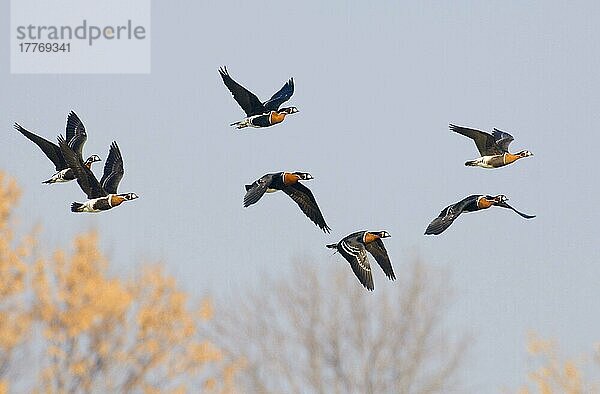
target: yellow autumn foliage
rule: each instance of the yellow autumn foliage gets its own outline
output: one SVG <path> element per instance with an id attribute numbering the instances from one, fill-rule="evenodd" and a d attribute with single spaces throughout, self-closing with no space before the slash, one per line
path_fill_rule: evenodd
<path id="1" fill-rule="evenodd" d="M 532 384 L 523 386 L 518 392 L 520 394 L 530 394 L 534 393 L 545 394 L 579 394 L 596 393 L 600 392 L 598 386 L 583 378 L 582 368 L 583 360 L 564 359 L 560 357 L 557 344 L 553 341 L 541 338 L 535 333 L 528 334 L 527 350 L 530 355 L 539 362 L 539 366 L 533 372 L 528 373 L 528 379 Z"/>
<path id="2" fill-rule="evenodd" d="M 26 311 L 25 302 L 26 278 L 28 265 L 25 259 L 30 255 L 34 245 L 32 236 L 26 236 L 15 245 L 13 232 L 11 228 L 11 216 L 12 208 L 19 198 L 21 192 L 13 180 L 0 171 L 0 365 L 7 365 L 11 363 L 18 348 L 28 336 L 31 323 L 31 315 Z M 0 386 L 0 393 L 7 387 L 8 383 L 3 380 Z M 0 379 L 4 377 L 6 368 L 2 368 Z"/>
<path id="3" fill-rule="evenodd" d="M 27 236 L 15 246 L 12 232 L 11 213 L 20 195 L 15 182 L 0 172 L 0 364 L 5 366 L 1 371 L 27 371 L 13 374 L 0 374 L 0 394 L 16 385 L 31 381 L 27 391 L 45 393 L 80 392 L 141 392 L 145 393 L 234 392 L 232 376 L 241 368 L 241 364 L 224 361 L 221 350 L 201 337 L 198 327 L 213 317 L 212 304 L 208 298 L 195 304 L 160 265 L 144 266 L 132 279 L 109 275 L 110 263 L 98 248 L 98 235 L 94 232 L 75 235 L 71 251 L 58 248 L 48 257 L 38 256 L 35 235 Z M 14 355 L 18 350 L 22 354 L 31 353 L 37 358 L 25 368 L 23 356 L 18 360 Z"/>

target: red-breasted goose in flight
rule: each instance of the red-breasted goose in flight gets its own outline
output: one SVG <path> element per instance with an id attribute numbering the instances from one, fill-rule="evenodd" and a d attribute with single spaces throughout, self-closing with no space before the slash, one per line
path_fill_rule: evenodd
<path id="1" fill-rule="evenodd" d="M 382 239 L 390 237 L 390 234 L 385 231 L 360 231 L 351 234 L 345 237 L 337 243 L 326 245 L 327 248 L 335 249 L 349 262 L 354 273 L 364 287 L 369 290 L 373 290 L 374 288 L 370 263 L 368 259 L 367 252 L 371 254 L 390 280 L 396 279 L 388 254 Z"/>
<path id="2" fill-rule="evenodd" d="M 108 157 L 105 164 L 103 176 L 99 182 L 90 169 L 86 167 L 78 154 L 71 149 L 63 138 L 59 136 L 59 146 L 67 163 L 74 171 L 78 184 L 87 196 L 89 200 L 83 203 L 73 202 L 71 206 L 71 212 L 84 212 L 95 213 L 105 211 L 115 207 L 126 201 L 130 201 L 139 198 L 135 193 L 125 193 L 117 194 L 117 187 L 124 174 L 124 169 L 122 157 L 116 141 L 111 144 Z"/>
<path id="3" fill-rule="evenodd" d="M 259 128 L 268 127 L 280 123 L 285 119 L 286 115 L 297 113 L 298 109 L 295 107 L 278 108 L 285 102 L 290 99 L 294 92 L 294 82 L 292 78 L 277 92 L 268 100 L 264 102 L 260 101 L 257 96 L 232 79 L 228 73 L 226 67 L 221 67 L 219 71 L 224 83 L 240 106 L 245 112 L 247 116 L 246 119 L 230 124 L 238 129 L 249 127 Z"/>
<path id="4" fill-rule="evenodd" d="M 494 196 L 486 195 L 471 195 L 458 202 L 448 206 L 442 210 L 437 218 L 436 218 L 430 223 L 425 232 L 426 235 L 439 235 L 444 231 L 464 212 L 473 212 L 489 208 L 495 206 L 511 209 L 512 210 L 524 218 L 529 219 L 535 218 L 535 215 L 528 215 L 520 212 L 515 209 L 506 202 L 509 199 L 504 195 L 498 195 Z"/>
<path id="5" fill-rule="evenodd" d="M 30 140 L 35 143 L 54 164 L 56 172 L 51 178 L 42 183 L 49 184 L 67 182 L 75 179 L 75 175 L 72 170 L 67 164 L 58 145 L 51 142 L 31 132 L 24 128 L 19 124 L 15 122 L 14 128 Z M 81 156 L 83 147 L 87 139 L 87 134 L 83 123 L 72 110 L 68 115 L 66 127 L 66 140 L 68 144 L 75 152 Z M 91 168 L 92 163 L 102 160 L 96 155 L 92 155 L 83 163 L 87 168 Z"/>
<path id="6" fill-rule="evenodd" d="M 330 230 L 325 221 L 314 196 L 311 190 L 298 181 L 314 179 L 311 174 L 303 172 L 278 172 L 265 175 L 249 185 L 245 185 L 246 193 L 244 197 L 244 208 L 254 204 L 266 193 L 270 193 L 280 190 L 287 194 L 300 208 L 309 219 L 325 232 L 329 232 Z"/>
<path id="7" fill-rule="evenodd" d="M 483 131 L 454 125 L 450 123 L 450 130 L 468 137 L 472 138 L 482 157 L 465 162 L 465 166 L 476 166 L 484 168 L 498 168 L 513 163 L 522 158 L 534 155 L 526 149 L 514 154 L 508 151 L 508 147 L 514 139 L 509 133 L 494 128 L 491 134 Z"/>

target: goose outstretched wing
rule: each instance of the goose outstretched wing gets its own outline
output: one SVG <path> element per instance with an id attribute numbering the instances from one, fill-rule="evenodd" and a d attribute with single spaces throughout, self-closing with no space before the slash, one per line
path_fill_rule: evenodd
<path id="1" fill-rule="evenodd" d="M 396 279 L 390 259 L 386 249 L 382 240 L 378 239 L 365 245 L 367 251 L 372 254 L 376 261 L 389 279 L 394 280 Z"/>
<path id="2" fill-rule="evenodd" d="M 59 146 L 29 131 L 17 123 L 15 123 L 13 127 L 27 138 L 36 144 L 53 163 L 55 166 L 56 171 L 60 171 L 69 168 L 61 152 Z"/>
<path id="3" fill-rule="evenodd" d="M 72 110 L 68 115 L 66 129 L 66 140 L 68 144 L 74 151 L 80 155 L 82 155 L 83 146 L 87 140 L 87 136 L 85 128 L 82 121 L 79 118 Z"/>
<path id="4" fill-rule="evenodd" d="M 306 216 L 321 229 L 328 234 L 331 230 L 326 223 L 319 207 L 313 194 L 309 188 L 298 182 L 285 187 L 283 191 L 294 200 Z"/>
<path id="5" fill-rule="evenodd" d="M 374 288 L 371 269 L 365 247 L 361 244 L 352 242 L 345 239 L 338 243 L 337 249 L 340 253 L 349 263 L 355 275 L 363 286 L 369 290 L 373 290 Z"/>
<path id="6" fill-rule="evenodd" d="M 264 105 L 261 102 L 256 95 L 251 92 L 231 78 L 225 66 L 218 70 L 224 83 L 240 106 L 245 112 L 248 117 L 255 115 L 262 114 L 266 112 Z"/>
<path id="7" fill-rule="evenodd" d="M 510 209 L 512 210 L 522 217 L 526 219 L 531 219 L 537 217 L 534 215 L 529 215 L 521 212 L 517 210 L 511 206 L 507 203 L 503 201 L 503 202 L 495 204 L 497 205 L 497 206 Z"/>
<path id="8" fill-rule="evenodd" d="M 492 134 L 496 141 L 496 143 L 503 152 L 508 152 L 508 148 L 510 144 L 514 139 L 513 136 L 508 133 L 495 128 L 494 128 L 492 132 Z"/>
<path id="9" fill-rule="evenodd" d="M 124 174 L 124 168 L 122 156 L 117 144 L 114 140 L 110 147 L 109 153 L 104 167 L 104 171 L 100 183 L 103 189 L 110 194 L 116 194 L 118 186 Z"/>
<path id="10" fill-rule="evenodd" d="M 480 152 L 481 156 L 496 155 L 504 153 L 501 148 L 497 145 L 496 140 L 493 135 L 483 131 L 459 126 L 451 124 L 449 126 L 451 131 L 455 132 L 473 139 L 479 152 Z"/>
<path id="11" fill-rule="evenodd" d="M 281 89 L 272 96 L 269 100 L 264 103 L 264 108 L 268 111 L 277 111 L 282 104 L 290 99 L 294 92 L 294 83 L 293 78 L 290 78 L 288 82 L 285 83 Z"/>
<path id="12" fill-rule="evenodd" d="M 438 235 L 447 229 L 462 212 L 465 204 L 464 200 L 457 203 L 452 204 L 446 207 L 440 212 L 439 216 L 432 221 L 428 226 L 425 232 L 426 235 Z"/>
<path id="13" fill-rule="evenodd" d="M 243 203 L 244 207 L 247 207 L 258 202 L 267 190 L 273 179 L 273 174 L 266 174 L 254 182 L 250 185 L 245 185 L 246 193 L 244 197 Z"/>

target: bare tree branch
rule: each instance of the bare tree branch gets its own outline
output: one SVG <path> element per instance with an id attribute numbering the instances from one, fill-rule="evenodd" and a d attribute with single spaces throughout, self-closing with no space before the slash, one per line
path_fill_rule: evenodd
<path id="1" fill-rule="evenodd" d="M 297 269 L 286 278 L 265 276 L 259 288 L 253 288 L 239 295 L 239 300 L 229 300 L 217 306 L 217 313 L 204 334 L 233 357 L 246 356 L 247 368 L 238 374 L 238 386 L 247 392 L 276 393 L 280 392 L 361 393 L 397 392 L 404 393 L 440 393 L 456 387 L 457 372 L 468 344 L 467 340 L 449 337 L 443 328 L 450 293 L 445 275 L 425 268 L 422 263 L 414 262 L 393 286 L 379 288 L 373 293 L 365 292 L 346 267 L 323 268 L 306 262 L 296 262 Z"/>

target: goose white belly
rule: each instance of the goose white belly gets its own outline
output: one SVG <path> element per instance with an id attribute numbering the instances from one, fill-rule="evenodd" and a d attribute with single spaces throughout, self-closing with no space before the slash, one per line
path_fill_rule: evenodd
<path id="1" fill-rule="evenodd" d="M 69 181 L 73 179 L 65 179 L 66 175 L 69 170 L 68 168 L 57 172 L 54 174 L 52 176 L 48 181 L 45 181 L 45 183 L 61 183 Z"/>
<path id="2" fill-rule="evenodd" d="M 56 173 L 54 176 L 57 177 L 56 182 L 67 182 L 70 180 L 66 179 L 65 180 L 66 175 L 69 170 L 68 168 L 66 169 L 64 169 Z"/>
<path id="3" fill-rule="evenodd" d="M 258 115 L 254 115 L 250 117 L 245 119 L 246 122 L 248 127 L 256 128 L 260 128 L 260 126 L 254 124 L 253 121 L 258 118 L 264 116 L 264 114 L 260 114 Z"/>
<path id="4" fill-rule="evenodd" d="M 101 197 L 103 198 L 98 198 L 90 200 L 87 201 L 83 203 L 83 212 L 92 213 L 98 213 L 103 211 L 94 207 L 96 203 L 97 202 L 102 199 L 105 199 L 105 197 Z"/>
<path id="5" fill-rule="evenodd" d="M 259 117 L 264 116 L 264 114 L 260 114 L 258 115 L 254 115 L 243 119 L 237 122 L 231 124 L 231 126 L 235 126 L 238 129 L 249 127 L 255 128 L 259 128 L 261 127 L 256 125 L 252 122 Z"/>
<path id="6" fill-rule="evenodd" d="M 481 156 L 482 166 L 485 168 L 494 168 L 491 163 L 492 161 L 496 156 L 483 156 L 482 158 Z"/>
<path id="7" fill-rule="evenodd" d="M 498 156 L 496 155 L 492 155 L 488 156 L 483 156 L 476 159 L 471 162 L 476 166 L 489 169 L 496 168 L 494 165 L 493 161 L 497 160 Z"/>

